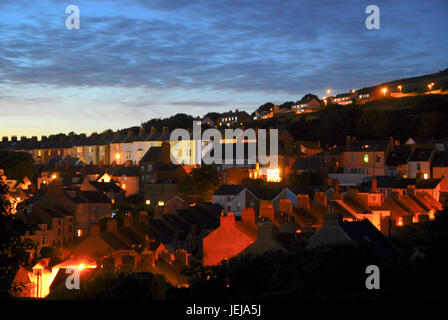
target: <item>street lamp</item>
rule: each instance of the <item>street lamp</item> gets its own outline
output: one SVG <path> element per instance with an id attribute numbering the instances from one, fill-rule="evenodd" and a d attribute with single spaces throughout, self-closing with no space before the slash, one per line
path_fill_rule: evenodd
<path id="1" fill-rule="evenodd" d="M 387 89 L 388 88 L 384 88 L 380 91 L 382 91 L 384 97 L 386 95 Z"/>
<path id="2" fill-rule="evenodd" d="M 399 88 L 401 94 L 402 91 L 402 85 L 398 85 L 398 90 Z"/>
<path id="3" fill-rule="evenodd" d="M 432 90 L 433 85 L 434 87 L 434 83 L 430 83 L 429 85 L 428 83 L 428 87 L 431 93 Z"/>
<path id="4" fill-rule="evenodd" d="M 328 96 L 331 92 L 331 89 L 327 89 L 326 93 L 327 93 Z"/>

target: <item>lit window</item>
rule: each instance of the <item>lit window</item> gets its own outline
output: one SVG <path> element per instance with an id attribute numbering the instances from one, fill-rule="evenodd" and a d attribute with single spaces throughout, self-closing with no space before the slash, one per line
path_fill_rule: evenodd
<path id="1" fill-rule="evenodd" d="M 367 163 L 369 162 L 369 155 L 367 154 L 365 154 L 363 160 L 364 158 L 364 162 Z"/>
<path id="2" fill-rule="evenodd" d="M 82 231 L 83 230 L 79 229 L 77 231 L 77 236 L 80 237 L 82 236 Z"/>
<path id="3" fill-rule="evenodd" d="M 267 172 L 267 181 L 270 182 L 280 182 L 280 173 L 279 169 L 268 169 Z"/>

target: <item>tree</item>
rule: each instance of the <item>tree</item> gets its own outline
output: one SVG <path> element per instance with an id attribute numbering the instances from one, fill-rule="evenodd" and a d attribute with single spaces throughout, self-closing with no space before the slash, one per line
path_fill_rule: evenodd
<path id="1" fill-rule="evenodd" d="M 0 299 L 9 297 L 10 290 L 16 290 L 19 288 L 12 288 L 12 282 L 20 266 L 25 263 L 28 257 L 27 251 L 28 247 L 25 243 L 21 241 L 20 235 L 25 231 L 26 227 L 22 220 L 18 219 L 16 215 L 11 214 L 11 203 L 6 199 L 7 190 L 7 186 L 0 180 Z"/>
<path id="2" fill-rule="evenodd" d="M 289 174 L 288 178 L 289 186 L 293 187 L 300 186 L 317 185 L 321 185 L 322 181 L 321 177 L 319 173 L 314 171 L 305 171 L 301 173 L 293 173 Z"/>
<path id="3" fill-rule="evenodd" d="M 198 200 L 207 201 L 211 201 L 212 196 L 215 191 L 219 185 L 219 174 L 215 166 L 211 165 L 202 165 L 201 167 L 195 168 L 180 182 L 179 187 L 179 191 L 183 194 L 189 196 L 195 196 Z"/>
<path id="4" fill-rule="evenodd" d="M 36 172 L 33 166 L 34 161 L 32 155 L 28 153 L 24 152 L 20 152 L 0 151 L 0 168 L 5 169 L 5 173 L 8 178 L 22 180 L 25 176 L 32 180 Z"/>

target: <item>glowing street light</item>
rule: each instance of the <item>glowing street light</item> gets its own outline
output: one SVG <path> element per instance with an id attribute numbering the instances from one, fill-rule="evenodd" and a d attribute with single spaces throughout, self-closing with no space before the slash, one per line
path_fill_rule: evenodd
<path id="1" fill-rule="evenodd" d="M 328 94 L 326 95 L 330 95 L 331 91 L 331 89 L 327 89 L 326 93 Z"/>
<path id="2" fill-rule="evenodd" d="M 434 87 L 434 83 L 430 83 L 429 85 L 428 83 L 428 87 L 431 93 L 432 90 L 433 85 Z"/>
<path id="3" fill-rule="evenodd" d="M 398 85 L 398 90 L 399 88 L 401 94 L 402 91 L 402 85 Z"/>
<path id="4" fill-rule="evenodd" d="M 146 200 L 146 205 L 150 205 L 151 201 L 150 200 Z"/>
<path id="5" fill-rule="evenodd" d="M 384 97 L 386 95 L 387 89 L 388 88 L 384 88 L 380 91 L 382 91 Z"/>

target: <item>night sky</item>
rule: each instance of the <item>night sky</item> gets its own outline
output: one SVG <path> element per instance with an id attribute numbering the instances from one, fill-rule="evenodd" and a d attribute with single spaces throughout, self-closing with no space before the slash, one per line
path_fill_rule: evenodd
<path id="1" fill-rule="evenodd" d="M 327 1 L 215 0 L 87 0 L 83 1 L 59 0 L 0 0 L 0 135 L 38 135 L 72 131 L 85 133 L 134 126 L 153 117 L 165 117 L 180 113 L 202 115 L 210 111 L 222 112 L 237 108 L 251 112 L 265 102 L 281 103 L 298 100 L 309 91 L 322 97 L 328 87 L 338 93 L 390 80 L 436 72 L 448 67 L 448 0 Z M 81 13 L 81 30 L 67 30 L 65 8 L 72 4 L 77 5 Z M 370 3 L 380 7 L 380 30 L 367 30 L 364 23 L 367 16 L 365 9 Z"/>

